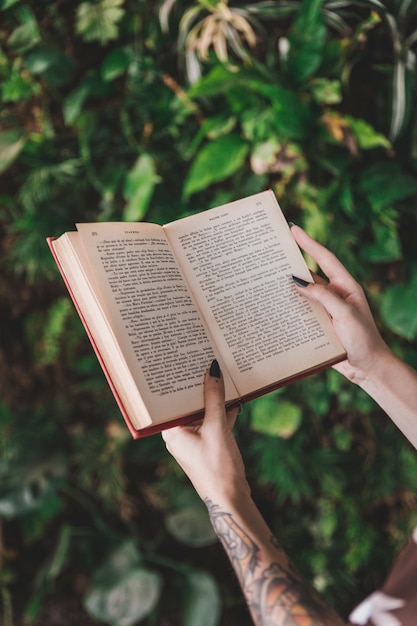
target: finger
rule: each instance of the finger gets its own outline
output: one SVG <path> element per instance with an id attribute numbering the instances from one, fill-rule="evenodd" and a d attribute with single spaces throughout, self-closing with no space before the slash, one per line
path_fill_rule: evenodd
<path id="1" fill-rule="evenodd" d="M 322 270 L 331 281 L 341 281 L 350 285 L 356 285 L 356 282 L 351 275 L 333 253 L 309 236 L 303 229 L 298 226 L 292 226 L 291 231 L 298 245 L 309 255 L 316 261 Z"/>
<path id="2" fill-rule="evenodd" d="M 350 308 L 343 298 L 338 295 L 324 284 L 309 283 L 307 287 L 301 287 L 296 285 L 297 290 L 309 299 L 321 303 L 333 319 L 334 323 L 335 321 L 342 322 L 350 312 Z"/>

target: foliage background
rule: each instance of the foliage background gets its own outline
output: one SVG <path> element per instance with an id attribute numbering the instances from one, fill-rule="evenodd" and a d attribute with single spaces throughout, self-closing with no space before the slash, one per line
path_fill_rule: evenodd
<path id="1" fill-rule="evenodd" d="M 75 221 L 148 220 L 161 223 L 272 187 L 288 217 L 334 250 L 364 285 L 384 337 L 404 359 L 416 366 L 417 210 L 416 60 L 417 4 L 414 0 L 294 0 L 271 2 L 164 1 L 161 5 L 145 0 L 0 0 L 0 298 L 1 333 L 0 358 L 0 624 L 90 624 L 94 623 L 203 626 L 251 624 L 223 550 L 215 543 L 204 509 L 157 436 L 138 442 L 131 441 L 45 245 L 45 237 L 72 229 Z M 269 524 L 298 566 L 343 616 L 383 580 L 395 554 L 416 522 L 417 459 L 409 445 L 366 396 L 330 370 L 245 406 L 236 429 L 255 497 Z"/>

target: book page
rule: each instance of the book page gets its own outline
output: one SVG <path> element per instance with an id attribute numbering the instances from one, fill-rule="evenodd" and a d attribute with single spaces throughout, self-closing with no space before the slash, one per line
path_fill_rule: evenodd
<path id="1" fill-rule="evenodd" d="M 153 424 L 201 410 L 203 406 L 203 380 L 205 371 L 214 357 L 214 350 L 210 333 L 205 327 L 162 228 L 156 225 L 141 223 L 99 223 L 76 225 L 93 270 L 94 286 L 124 357 L 145 404 L 151 413 Z M 236 397 L 236 391 L 228 378 L 227 385 L 229 395 Z"/>
<path id="2" fill-rule="evenodd" d="M 292 274 L 311 281 L 309 271 L 272 192 L 265 192 L 174 222 L 164 227 L 186 276 L 213 332 L 220 354 L 225 360 L 239 392 L 242 396 L 323 364 L 345 352 L 335 336 L 328 316 L 322 307 L 303 298 L 296 290 L 292 280 Z"/>

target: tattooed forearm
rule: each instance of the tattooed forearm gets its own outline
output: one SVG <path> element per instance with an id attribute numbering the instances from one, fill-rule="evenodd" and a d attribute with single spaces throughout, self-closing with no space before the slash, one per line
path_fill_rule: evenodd
<path id="1" fill-rule="evenodd" d="M 236 523 L 232 515 L 224 511 L 217 505 L 206 499 L 207 506 L 212 524 L 234 567 L 248 604 L 257 626 L 338 626 L 342 624 L 332 611 L 324 606 L 318 594 L 305 582 L 288 561 L 277 541 L 271 538 L 271 552 L 267 557 L 240 525 Z"/>

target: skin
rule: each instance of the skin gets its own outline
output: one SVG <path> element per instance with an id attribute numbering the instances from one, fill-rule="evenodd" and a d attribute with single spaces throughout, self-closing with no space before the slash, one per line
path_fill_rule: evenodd
<path id="1" fill-rule="evenodd" d="M 205 416 L 203 421 L 191 426 L 173 428 L 162 433 L 167 449 L 177 460 L 206 504 L 212 524 L 235 570 L 256 626 L 341 626 L 345 623 L 321 598 L 307 581 L 303 579 L 271 533 L 252 499 L 241 455 L 232 432 L 238 409 L 225 410 L 223 378 L 210 376 L 208 370 L 205 375 Z M 380 405 L 417 448 L 417 373 L 396 357 L 381 338 L 362 289 L 333 254 L 310 237 L 300 227 L 292 226 L 292 233 L 299 246 L 315 259 L 328 278 L 328 282 L 319 279 L 305 287 L 296 287 L 304 297 L 321 302 L 331 316 L 335 330 L 347 353 L 347 360 L 334 367 L 344 376 L 367 391 Z"/>

